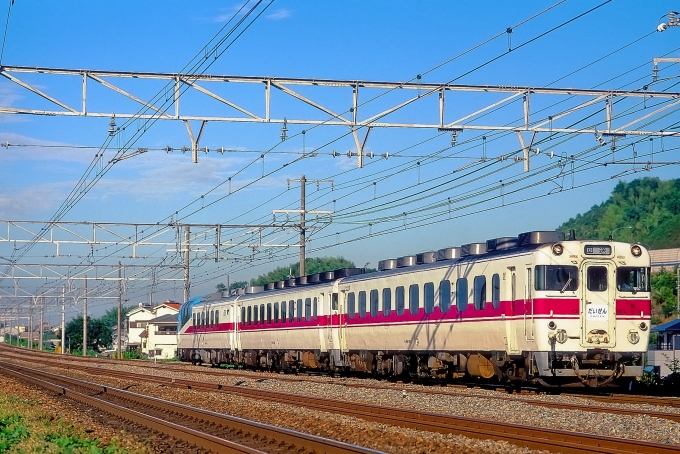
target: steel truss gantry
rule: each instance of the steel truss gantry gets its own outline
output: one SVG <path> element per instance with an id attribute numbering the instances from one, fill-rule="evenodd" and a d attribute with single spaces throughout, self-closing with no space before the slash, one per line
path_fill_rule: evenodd
<path id="1" fill-rule="evenodd" d="M 453 84 L 448 83 L 392 82 L 322 79 L 263 77 L 145 72 L 131 72 L 11 66 L 1 66 L 0 74 L 18 86 L 33 93 L 53 108 L 39 109 L 12 105 L 0 106 L 0 113 L 84 117 L 111 117 L 112 112 L 88 110 L 88 81 L 96 83 L 132 102 L 141 111 L 116 112 L 115 117 L 145 119 L 180 120 L 185 123 L 191 139 L 193 160 L 197 163 L 199 138 L 207 122 L 242 122 L 285 125 L 338 126 L 349 128 L 356 144 L 359 168 L 363 166 L 364 150 L 369 133 L 374 128 L 411 128 L 450 131 L 454 135 L 465 130 L 516 131 L 522 141 L 521 133 L 558 133 L 651 136 L 676 136 L 679 132 L 635 129 L 644 121 L 670 109 L 680 107 L 680 92 L 636 91 L 489 85 Z M 67 94 L 50 94 L 20 79 L 19 75 L 32 77 L 37 74 L 79 79 L 81 87 L 80 106 L 70 105 L 62 100 Z M 187 89 L 215 100 L 224 108 L 222 115 L 187 115 L 180 107 L 180 97 Z M 313 108 L 320 116 L 315 119 L 272 116 L 272 88 L 282 93 L 286 102 L 294 101 Z M 661 99 L 672 100 L 659 107 L 617 121 L 614 111 L 614 102 L 625 98 Z M 133 86 L 135 80 L 154 80 L 166 85 L 158 85 L 167 92 L 165 104 L 153 105 L 119 86 L 124 79 L 127 86 Z M 264 95 L 254 108 L 246 108 L 243 103 L 228 99 L 229 95 L 219 93 L 220 85 L 232 87 L 237 84 L 261 87 Z M 315 87 L 326 91 L 344 89 L 346 111 L 338 111 L 300 92 L 301 87 Z M 497 108 L 506 106 L 521 100 L 522 107 L 518 116 L 524 119 L 517 124 L 482 123 L 490 120 L 485 115 Z M 559 121 L 576 112 L 594 108 L 602 110 L 601 118 L 595 121 L 601 128 L 561 125 Z M 531 104 L 547 96 L 569 98 L 573 101 L 566 109 L 556 106 L 551 114 L 544 111 L 532 118 Z M 407 95 L 390 106 L 373 112 L 363 103 L 377 94 L 368 90 Z M 404 118 L 403 108 L 437 97 L 436 108 L 416 109 L 416 113 L 407 113 L 408 121 L 389 118 L 391 114 L 401 110 L 400 119 Z M 457 102 L 464 93 L 475 93 L 482 97 L 493 95 L 489 102 L 477 103 Z M 202 122 L 200 132 L 195 138 L 188 123 L 193 120 Z M 444 110 L 447 103 L 455 107 L 455 118 L 448 118 Z M 522 144 L 527 171 L 530 148 Z M 328 99 L 327 93 L 322 93 L 320 98 Z M 362 138 L 358 135 L 362 129 L 366 133 Z M 14 102 L 28 102 L 27 97 Z M 360 92 L 371 96 L 360 97 Z M 359 111 L 368 113 L 360 117 Z"/>

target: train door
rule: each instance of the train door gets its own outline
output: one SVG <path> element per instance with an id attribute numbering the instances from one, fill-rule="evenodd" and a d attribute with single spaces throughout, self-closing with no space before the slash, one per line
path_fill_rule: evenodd
<path id="1" fill-rule="evenodd" d="M 580 308 L 582 329 L 581 336 L 581 347 L 591 348 L 614 347 L 616 337 L 615 326 L 614 269 L 610 262 L 584 261 L 581 269 L 582 289 L 583 295 Z"/>
<path id="2" fill-rule="evenodd" d="M 319 348 L 321 352 L 327 352 L 328 348 L 326 339 L 327 323 L 323 321 L 326 320 L 325 314 L 327 314 L 326 305 L 326 300 L 328 297 L 326 292 L 321 292 L 313 299 L 312 316 L 313 320 L 316 322 L 316 326 L 319 342 Z"/>
<path id="3" fill-rule="evenodd" d="M 517 338 L 517 324 L 518 322 L 515 317 L 517 311 L 515 310 L 517 297 L 516 276 L 516 271 L 514 266 L 512 267 L 508 267 L 509 278 L 507 282 L 507 293 L 509 296 L 509 303 L 507 306 L 505 317 L 506 339 L 506 349 L 509 354 L 516 354 L 520 353 Z"/>
<path id="4" fill-rule="evenodd" d="M 241 343 L 239 325 L 241 310 L 241 305 L 234 305 L 229 312 L 229 322 L 233 328 L 230 334 L 231 338 L 231 349 L 234 351 L 241 351 Z"/>
<path id="5" fill-rule="evenodd" d="M 534 316 L 533 293 L 533 283 L 532 268 L 527 265 L 525 273 L 524 302 L 524 327 L 525 339 L 528 341 L 534 341 Z"/>

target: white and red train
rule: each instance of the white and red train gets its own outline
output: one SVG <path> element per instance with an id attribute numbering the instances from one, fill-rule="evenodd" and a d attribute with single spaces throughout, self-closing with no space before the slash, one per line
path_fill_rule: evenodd
<path id="1" fill-rule="evenodd" d="M 649 253 L 641 245 L 607 241 L 579 241 L 560 232 L 539 231 L 379 262 L 379 272 L 364 273 L 362 269 L 346 269 L 289 279 L 232 295 L 219 293 L 187 301 L 180 309 L 178 354 L 183 361 L 219 365 L 228 364 L 278 370 L 305 370 L 331 373 L 360 372 L 380 376 L 434 378 L 477 378 L 507 382 L 553 384 L 581 383 L 590 386 L 627 382 L 641 376 L 648 344 L 651 310 Z"/>

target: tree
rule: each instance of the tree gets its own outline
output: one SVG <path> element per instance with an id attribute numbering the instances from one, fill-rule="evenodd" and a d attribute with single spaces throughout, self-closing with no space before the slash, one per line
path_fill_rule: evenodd
<path id="1" fill-rule="evenodd" d="M 231 283 L 229 286 L 229 290 L 233 290 L 241 288 L 248 286 L 248 282 L 246 281 L 238 281 Z M 219 283 L 216 287 L 217 292 L 223 292 L 227 290 L 227 288 L 223 283 Z"/>
<path id="2" fill-rule="evenodd" d="M 87 328 L 87 350 L 93 350 L 98 351 L 103 347 L 110 347 L 112 343 L 112 329 L 101 318 L 95 319 L 88 317 Z M 83 317 L 80 316 L 73 319 L 66 324 L 65 330 L 65 334 L 68 339 L 67 342 L 71 350 L 83 350 Z"/>
<path id="3" fill-rule="evenodd" d="M 314 274 L 326 271 L 331 271 L 343 268 L 353 268 L 355 263 L 340 257 L 323 257 L 321 258 L 307 258 L 305 261 L 306 274 Z M 291 277 L 295 277 L 299 275 L 299 263 L 291 263 L 290 265 L 277 268 L 264 275 L 261 275 L 256 279 L 251 280 L 251 285 L 256 286 L 263 285 L 267 283 L 280 281 Z"/>
<path id="4" fill-rule="evenodd" d="M 659 271 L 651 274 L 652 299 L 655 305 L 660 306 L 664 318 L 668 318 L 677 312 L 677 265 L 672 272 L 668 271 L 663 268 Z"/>
<path id="5" fill-rule="evenodd" d="M 118 319 L 118 308 L 114 307 L 105 312 L 105 314 L 100 318 L 107 326 L 112 327 L 117 327 Z M 127 313 L 135 308 L 135 306 L 123 306 L 121 309 L 121 324 L 124 324 L 125 318 Z"/>

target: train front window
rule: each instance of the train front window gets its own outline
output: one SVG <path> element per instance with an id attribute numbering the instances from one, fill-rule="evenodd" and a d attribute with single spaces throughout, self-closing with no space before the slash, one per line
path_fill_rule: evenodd
<path id="1" fill-rule="evenodd" d="M 607 268 L 603 266 L 592 266 L 588 268 L 587 275 L 587 287 L 589 291 L 595 291 L 595 292 L 607 290 Z"/>
<path id="2" fill-rule="evenodd" d="M 556 265 L 537 265 L 535 268 L 535 273 L 534 286 L 535 290 L 564 292 L 565 291 L 576 291 L 578 288 L 578 269 L 576 266 Z"/>
<path id="3" fill-rule="evenodd" d="M 641 267 L 619 267 L 616 272 L 616 282 L 617 290 L 624 292 L 630 292 L 634 294 L 639 291 L 645 292 L 649 292 L 649 268 Z"/>

